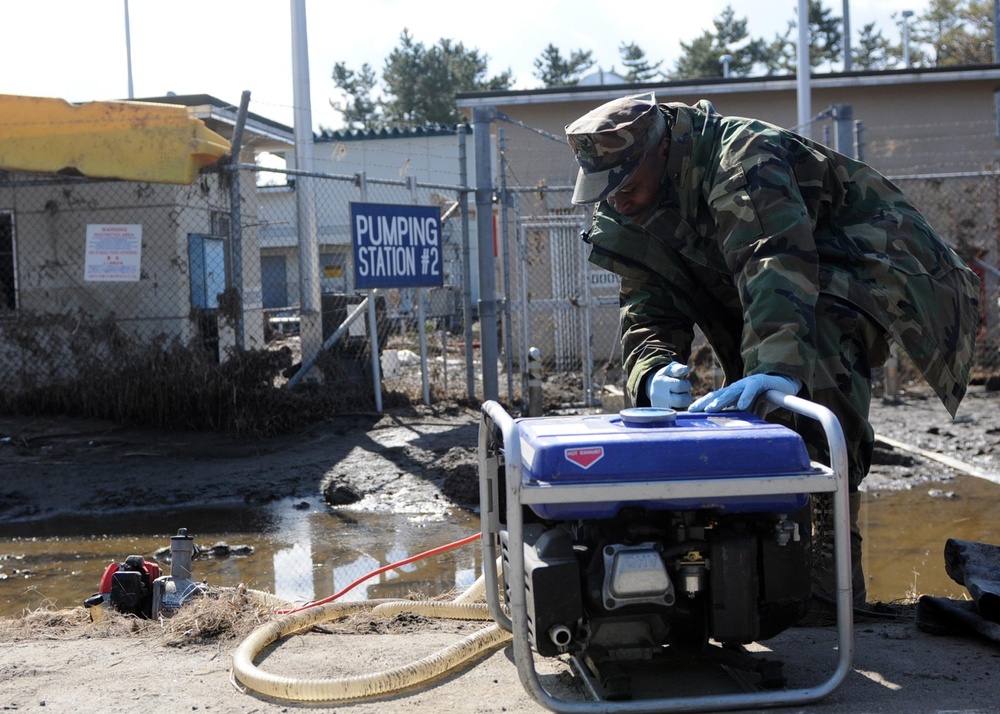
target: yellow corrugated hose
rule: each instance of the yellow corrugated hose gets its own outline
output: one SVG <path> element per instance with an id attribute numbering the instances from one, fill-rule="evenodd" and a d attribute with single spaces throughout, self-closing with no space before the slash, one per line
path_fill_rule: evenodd
<path id="1" fill-rule="evenodd" d="M 464 663 L 509 641 L 511 634 L 493 624 L 434 654 L 411 663 L 380 672 L 337 678 L 301 678 L 269 674 L 254 665 L 254 659 L 269 645 L 282 637 L 305 630 L 319 623 L 337 620 L 362 612 L 388 617 L 405 611 L 432 617 L 467 620 L 491 620 L 486 603 L 471 602 L 481 596 L 485 587 L 484 578 L 480 577 L 473 586 L 453 601 L 370 600 L 348 603 L 332 603 L 288 613 L 258 628 L 243 641 L 234 653 L 232 671 L 234 680 L 258 693 L 281 699 L 308 702 L 354 700 L 384 695 L 413 687 L 451 671 Z"/>

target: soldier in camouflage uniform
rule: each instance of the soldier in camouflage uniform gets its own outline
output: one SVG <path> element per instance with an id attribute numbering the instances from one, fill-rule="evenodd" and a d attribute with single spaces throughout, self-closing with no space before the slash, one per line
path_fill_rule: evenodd
<path id="1" fill-rule="evenodd" d="M 771 388 L 797 394 L 831 409 L 840 421 L 848 445 L 855 603 L 866 600 L 857 517 L 860 500 L 856 490 L 870 468 L 874 434 L 868 419 L 871 396 L 871 369 L 884 364 L 889 338 L 901 345 L 953 416 L 965 393 L 973 360 L 978 321 L 979 279 L 933 230 L 895 185 L 866 165 L 764 121 L 719 115 L 710 102 L 657 104 L 651 93 L 608 102 L 565 128 L 580 167 L 573 203 L 597 203 L 587 240 L 591 245 L 590 262 L 621 275 L 622 340 L 628 391 L 635 405 L 650 405 L 650 389 L 664 380 L 684 383 L 696 325 L 701 328 L 723 366 L 728 386 L 689 405 L 692 410 L 716 411 L 736 403 L 743 409 L 759 394 Z M 812 420 L 794 417 L 792 426 L 803 436 L 814 458 L 829 464 L 822 429 Z M 829 550 L 814 566 L 815 591 L 830 599 L 835 593 Z"/>

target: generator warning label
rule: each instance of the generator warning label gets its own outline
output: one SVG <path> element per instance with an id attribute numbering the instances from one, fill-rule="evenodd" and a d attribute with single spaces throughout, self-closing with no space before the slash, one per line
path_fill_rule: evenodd
<path id="1" fill-rule="evenodd" d="M 585 447 L 569 448 L 565 450 L 564 454 L 566 459 L 584 469 L 588 469 L 604 456 L 604 446 L 597 446 L 595 447 Z"/>

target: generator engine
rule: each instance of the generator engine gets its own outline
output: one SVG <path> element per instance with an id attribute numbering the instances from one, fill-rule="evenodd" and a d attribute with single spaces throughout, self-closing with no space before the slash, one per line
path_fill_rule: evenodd
<path id="1" fill-rule="evenodd" d="M 712 479 L 720 485 L 808 472 L 811 467 L 803 441 L 796 433 L 747 413 L 689 414 L 646 408 L 623 411 L 620 415 L 530 418 L 518 420 L 522 482 L 532 487 L 557 486 L 570 496 L 565 503 L 542 503 L 524 506 L 517 544 L 506 527 L 503 448 L 496 445 L 500 486 L 496 493 L 504 587 L 509 596 L 512 578 L 523 577 L 529 639 L 540 655 L 583 654 L 591 661 L 649 660 L 669 651 L 699 654 L 711 640 L 728 646 L 768 639 L 790 627 L 807 612 L 810 599 L 810 512 L 808 494 L 745 494 L 707 498 L 688 493 L 690 484 Z M 620 500 L 613 496 L 615 484 L 648 484 L 668 496 Z M 600 485 L 612 497 L 597 502 L 571 495 Z M 517 547 L 523 548 L 523 575 L 510 571 L 510 552 Z"/>
<path id="2" fill-rule="evenodd" d="M 534 650 L 545 656 L 585 651 L 602 659 L 652 659 L 666 646 L 685 653 L 701 653 L 710 638 L 722 644 L 742 644 L 767 639 L 790 627 L 806 613 L 810 597 L 808 520 L 802 510 L 791 516 L 782 513 L 726 514 L 710 509 L 667 511 L 628 507 L 608 518 L 525 523 L 523 540 L 529 633 Z M 511 546 L 505 530 L 500 533 L 504 554 Z"/>

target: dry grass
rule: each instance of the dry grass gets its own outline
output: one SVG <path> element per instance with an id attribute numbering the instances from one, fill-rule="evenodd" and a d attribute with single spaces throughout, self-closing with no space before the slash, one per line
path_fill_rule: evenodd
<path id="1" fill-rule="evenodd" d="M 257 627 L 273 618 L 275 611 L 288 605 L 267 594 L 241 586 L 234 588 L 207 588 L 204 596 L 191 600 L 170 617 L 164 617 L 156 621 L 119 613 L 109 608 L 99 608 L 94 619 L 94 610 L 83 607 L 58 610 L 41 607 L 15 619 L 0 619 L 0 643 L 44 639 L 61 639 L 139 637 L 173 647 L 214 642 L 228 643 L 242 641 Z M 356 635 L 395 634 L 443 629 L 444 625 L 438 619 L 406 611 L 389 617 L 377 617 L 365 610 L 314 628 L 318 632 Z M 455 599 L 455 591 L 428 599 L 422 592 L 410 592 L 406 599 L 417 601 L 431 600 L 448 602 Z M 448 621 L 448 629 L 463 629 L 481 625 L 462 621 Z"/>
<path id="2" fill-rule="evenodd" d="M 208 640 L 242 640 L 255 628 L 271 618 L 274 604 L 259 596 L 255 592 L 244 587 L 211 591 L 184 607 L 171 617 L 161 620 L 162 634 L 160 638 L 167 645 L 178 646 L 191 642 L 202 642 Z"/>
<path id="3" fill-rule="evenodd" d="M 119 613 L 109 608 L 101 608 L 97 617 L 93 619 L 91 610 L 83 607 L 59 610 L 41 608 L 14 619 L 0 619 L 0 642 L 7 642 L 34 639 L 76 639 L 82 637 L 97 637 L 102 638 L 132 636 L 146 637 L 168 646 L 182 646 L 186 644 L 219 641 L 241 640 L 260 624 L 270 619 L 276 603 L 256 591 L 240 586 L 236 588 L 209 588 L 204 596 L 192 600 L 172 616 L 153 621 Z"/>
<path id="4" fill-rule="evenodd" d="M 83 606 L 71 609 L 55 610 L 40 608 L 15 619 L 0 619 L 0 643 L 20 640 L 41 638 L 50 639 L 76 638 L 83 628 L 91 626 L 91 618 L 89 613 Z"/>

